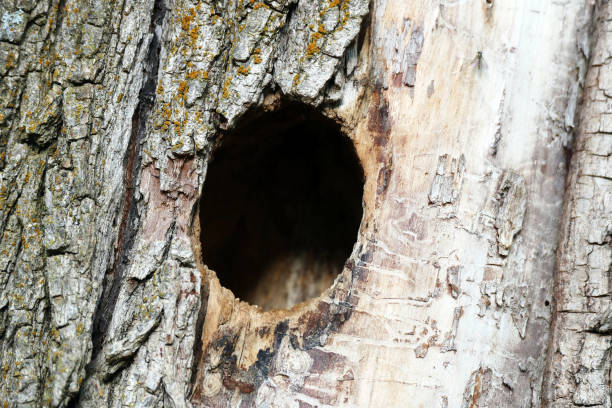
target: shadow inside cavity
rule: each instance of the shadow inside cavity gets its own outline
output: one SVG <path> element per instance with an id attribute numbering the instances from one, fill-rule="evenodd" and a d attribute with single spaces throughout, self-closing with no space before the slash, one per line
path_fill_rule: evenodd
<path id="1" fill-rule="evenodd" d="M 330 286 L 350 254 L 357 235 L 362 215 L 363 172 L 351 141 L 341 131 L 337 124 L 311 108 L 297 105 L 291 105 L 273 113 L 254 114 L 237 126 L 235 130 L 224 135 L 209 164 L 200 205 L 201 242 L 203 250 L 203 260 L 217 275 L 221 283 L 238 297 L 265 310 L 287 308 L 318 295 Z"/>

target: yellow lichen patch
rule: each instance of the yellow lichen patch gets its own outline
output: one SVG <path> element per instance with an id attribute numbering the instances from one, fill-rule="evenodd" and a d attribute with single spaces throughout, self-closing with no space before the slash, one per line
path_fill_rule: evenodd
<path id="1" fill-rule="evenodd" d="M 310 42 L 307 47 L 307 49 L 306 51 L 308 56 L 310 56 L 320 51 L 320 50 L 316 44 L 315 42 Z"/>
<path id="2" fill-rule="evenodd" d="M 196 71 L 187 72 L 186 77 L 191 80 L 195 79 L 199 76 L 201 72 L 200 70 L 196 70 Z"/>
<path id="3" fill-rule="evenodd" d="M 195 25 L 189 32 L 189 35 L 192 41 L 192 45 L 195 44 L 196 39 L 197 40 L 199 33 L 199 26 Z"/>
<path id="4" fill-rule="evenodd" d="M 228 77 L 224 83 L 224 86 L 222 92 L 222 98 L 226 99 L 229 98 L 229 86 L 231 85 L 232 79 L 231 77 Z"/>
<path id="5" fill-rule="evenodd" d="M 184 97 L 189 88 L 188 87 L 187 83 L 184 81 L 180 81 L 179 83 L 178 92 L 180 97 Z"/>
<path id="6" fill-rule="evenodd" d="M 317 41 L 323 37 L 323 33 L 321 31 L 325 32 L 323 27 L 320 24 L 317 31 L 311 34 L 308 46 L 307 47 L 306 52 L 307 56 L 311 56 L 314 54 L 319 52 L 320 50 L 317 44 Z"/>
<path id="7" fill-rule="evenodd" d="M 253 52 L 253 62 L 256 64 L 260 64 L 262 61 L 260 54 L 261 52 L 260 48 L 256 48 Z"/>
<path id="8" fill-rule="evenodd" d="M 245 76 L 248 75 L 249 71 L 249 69 L 248 68 L 244 66 L 240 66 L 238 69 L 238 73 Z"/>
<path id="9" fill-rule="evenodd" d="M 184 31 L 188 31 L 192 20 L 196 17 L 195 9 L 190 7 L 189 14 L 184 15 L 181 20 L 181 27 Z"/>

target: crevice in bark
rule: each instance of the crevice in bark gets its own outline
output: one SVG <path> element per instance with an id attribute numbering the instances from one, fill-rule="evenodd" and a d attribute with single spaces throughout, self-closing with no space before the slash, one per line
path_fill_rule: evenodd
<path id="1" fill-rule="evenodd" d="M 65 11 L 66 5 L 67 0 L 59 0 L 57 8 L 56 21 L 56 25 L 54 31 L 53 29 L 53 34 L 56 39 L 58 37 L 60 28 L 63 26 L 63 21 L 65 17 L 66 13 Z"/>
<path id="2" fill-rule="evenodd" d="M 208 285 L 202 285 L 200 295 L 200 308 L 197 320 L 195 326 L 195 334 L 194 338 L 196 339 L 193 344 L 193 362 L 191 370 L 190 389 L 188 395 L 192 396 L 196 382 L 198 370 L 199 365 L 200 367 L 203 352 L 201 340 L 204 326 L 204 321 L 206 316 L 209 291 Z"/>
<path id="3" fill-rule="evenodd" d="M 204 186 L 200 208 L 201 239 L 204 263 L 217 272 L 221 283 L 239 297 L 266 310 L 287 308 L 318 295 L 331 285 L 351 253 L 362 217 L 363 172 L 350 139 L 341 133 L 339 125 L 310 107 L 291 103 L 270 114 L 252 113 L 232 131 L 222 136 L 220 146 L 214 151 Z"/>
<path id="4" fill-rule="evenodd" d="M 141 156 L 141 142 L 148 130 L 147 122 L 153 107 L 161 44 L 156 34 L 152 36 L 145 65 L 143 84 L 139 94 L 139 100 L 132 119 L 132 131 L 125 159 L 125 183 L 126 187 L 114 263 L 104 278 L 102 292 L 98 302 L 94 318 L 92 337 L 93 348 L 92 355 L 92 362 L 101 349 L 112 315 L 113 310 L 119 293 L 121 278 L 129 262 L 129 256 L 138 230 L 130 227 L 138 217 L 137 201 L 134 196 L 134 192 L 140 172 Z M 162 24 L 166 10 L 164 0 L 155 0 L 149 31 L 150 33 L 155 34 L 155 28 Z"/>

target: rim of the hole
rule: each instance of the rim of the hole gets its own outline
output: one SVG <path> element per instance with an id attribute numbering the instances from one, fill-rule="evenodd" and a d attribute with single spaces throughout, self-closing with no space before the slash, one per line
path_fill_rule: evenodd
<path id="1" fill-rule="evenodd" d="M 354 258 L 355 246 L 360 240 L 363 223 L 366 218 L 366 206 L 364 201 L 366 177 L 363 159 L 356 147 L 354 139 L 354 129 L 347 126 L 345 122 L 335 114 L 333 110 L 321 109 L 298 101 L 288 100 L 276 100 L 272 106 L 259 106 L 246 112 L 229 128 L 222 128 L 218 129 L 210 152 L 206 160 L 208 167 L 213 162 L 215 152 L 223 146 L 226 137 L 255 121 L 268 116 L 278 114 L 288 109 L 294 108 L 303 109 L 302 117 L 316 117 L 316 120 L 327 122 L 329 127 L 336 127 L 337 134 L 348 143 L 355 163 L 358 167 L 361 187 L 361 214 L 351 249 L 331 284 L 317 295 L 304 300 L 287 308 L 279 308 L 265 309 L 258 305 L 236 295 L 235 291 L 222 283 L 217 271 L 207 265 L 203 257 L 203 248 L 201 238 L 202 231 L 201 214 L 202 199 L 208 175 L 208 169 L 201 184 L 199 196 L 194 207 L 190 238 L 195 258 L 196 266 L 203 276 L 203 284 L 209 286 L 209 280 L 214 278 L 220 287 L 230 292 L 234 299 L 246 304 L 251 309 L 261 314 L 286 315 L 305 309 L 318 302 L 338 285 L 338 278 L 347 272 L 347 263 Z M 205 290 L 209 295 L 210 287 Z"/>

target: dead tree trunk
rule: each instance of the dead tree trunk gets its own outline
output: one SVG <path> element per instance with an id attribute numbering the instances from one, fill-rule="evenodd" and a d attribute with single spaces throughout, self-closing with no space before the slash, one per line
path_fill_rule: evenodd
<path id="1" fill-rule="evenodd" d="M 343 407 L 610 406 L 611 146 L 608 82 L 612 80 L 608 50 L 610 3 L 482 0 L 405 1 L 393 0 L 7 0 L 0 5 L 0 407 Z M 590 41 L 596 41 L 589 71 Z M 574 127 L 578 140 L 572 155 Z"/>
<path id="2" fill-rule="evenodd" d="M 587 406 L 608 407 L 612 405 L 610 394 L 610 353 L 612 329 L 611 279 L 612 253 L 612 129 L 610 123 L 610 86 L 612 61 L 608 43 L 612 39 L 611 30 L 612 5 L 607 2 L 599 9 L 593 40 L 594 44 L 585 86 L 583 106 L 580 118 L 571 165 L 567 181 L 559 242 L 554 295 L 555 305 L 544 389 L 543 400 L 551 406 Z"/>

